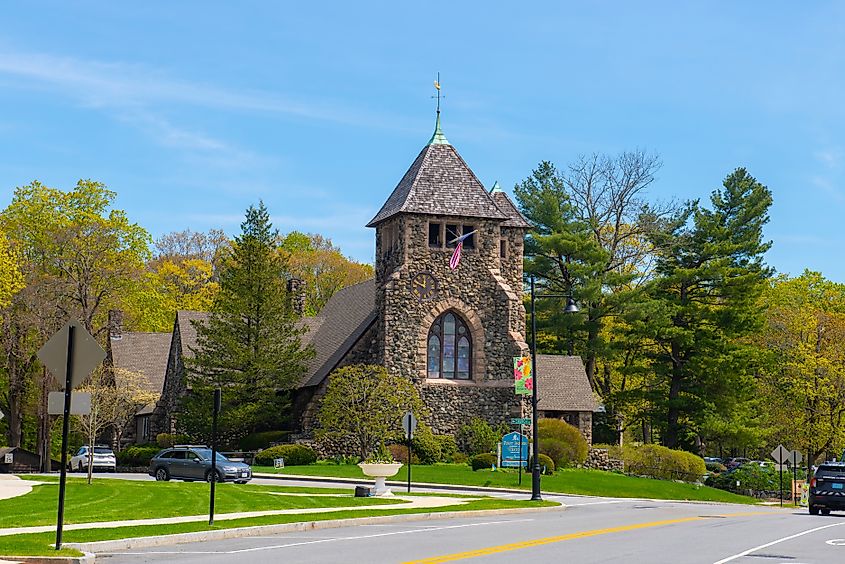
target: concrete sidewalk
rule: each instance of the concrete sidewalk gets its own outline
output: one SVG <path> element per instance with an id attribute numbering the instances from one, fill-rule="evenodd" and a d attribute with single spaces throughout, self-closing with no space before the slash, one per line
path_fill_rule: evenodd
<path id="1" fill-rule="evenodd" d="M 52 482 L 41 482 L 21 479 L 17 476 L 8 474 L 0 474 L 0 499 L 7 499 L 31 493 L 33 486 L 45 484 Z"/>
<path id="2" fill-rule="evenodd" d="M 232 513 L 222 513 L 214 515 L 216 521 L 268 516 L 325 513 L 343 511 L 356 511 L 376 509 L 434 509 L 451 505 L 467 503 L 471 498 L 464 498 L 429 496 L 406 496 L 394 495 L 391 499 L 399 499 L 407 502 L 400 504 L 385 504 L 343 507 L 308 508 L 281 510 L 272 510 Z M 96 522 L 72 524 L 64 524 L 63 531 L 79 530 L 173 524 L 193 522 L 204 522 L 208 520 L 208 514 L 162 518 Z M 56 528 L 55 524 L 46 526 L 21 527 L 0 529 L 0 536 L 31 533 L 53 532 Z"/>

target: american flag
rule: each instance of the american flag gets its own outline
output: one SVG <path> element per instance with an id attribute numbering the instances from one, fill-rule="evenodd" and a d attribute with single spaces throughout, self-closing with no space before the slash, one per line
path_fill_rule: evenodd
<path id="1" fill-rule="evenodd" d="M 451 257 L 449 263 L 450 268 L 453 270 L 457 269 L 461 258 L 463 243 L 467 238 L 474 234 L 478 230 L 474 230 L 450 241 L 450 243 L 457 243 L 457 244 Z"/>

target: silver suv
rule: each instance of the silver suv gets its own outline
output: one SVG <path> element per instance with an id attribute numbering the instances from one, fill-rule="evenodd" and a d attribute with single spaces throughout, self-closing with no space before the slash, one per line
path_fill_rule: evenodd
<path id="1" fill-rule="evenodd" d="M 177 445 L 171 448 L 162 450 L 151 459 L 149 473 L 159 481 L 165 481 L 174 478 L 190 481 L 201 480 L 210 481 L 215 478 L 212 472 L 211 463 L 212 450 L 208 447 L 199 445 Z M 242 462 L 231 461 L 218 451 L 216 461 L 216 478 L 218 482 L 232 481 L 236 483 L 246 483 L 253 477 L 250 466 Z"/>

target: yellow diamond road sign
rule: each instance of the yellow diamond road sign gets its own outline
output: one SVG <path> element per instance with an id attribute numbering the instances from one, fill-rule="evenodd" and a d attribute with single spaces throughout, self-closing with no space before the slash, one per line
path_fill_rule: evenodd
<path id="1" fill-rule="evenodd" d="M 74 320 L 70 322 L 51 337 L 36 354 L 64 389 L 66 379 L 69 327 L 74 326 L 74 334 L 71 388 L 75 388 L 104 360 L 106 353 L 80 322 Z"/>

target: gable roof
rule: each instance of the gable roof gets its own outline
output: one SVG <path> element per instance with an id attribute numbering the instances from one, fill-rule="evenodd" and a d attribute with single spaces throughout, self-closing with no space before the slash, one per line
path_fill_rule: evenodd
<path id="1" fill-rule="evenodd" d="M 172 333 L 132 332 L 123 332 L 120 339 L 111 338 L 110 343 L 113 367 L 142 375 L 140 384 L 146 390 L 161 394 L 165 377 Z M 122 378 L 119 370 L 115 372 L 115 379 Z"/>
<path id="2" fill-rule="evenodd" d="M 529 228 L 532 226 L 519 211 L 512 201 L 505 192 L 496 189 L 497 183 L 491 193 L 491 196 L 499 209 L 509 218 L 500 225 L 503 227 L 510 227 Z"/>
<path id="3" fill-rule="evenodd" d="M 577 356 L 570 356 L 537 354 L 538 408 L 542 410 L 563 411 L 596 411 L 598 406 L 586 374 L 582 359 Z"/>
<path id="4" fill-rule="evenodd" d="M 438 125 L 432 140 L 422 150 L 374 218 L 366 225 L 373 228 L 379 223 L 399 213 L 413 213 L 485 218 L 500 220 L 509 219 L 497 206 L 493 199 L 453 146 L 439 133 L 439 116 Z"/>

